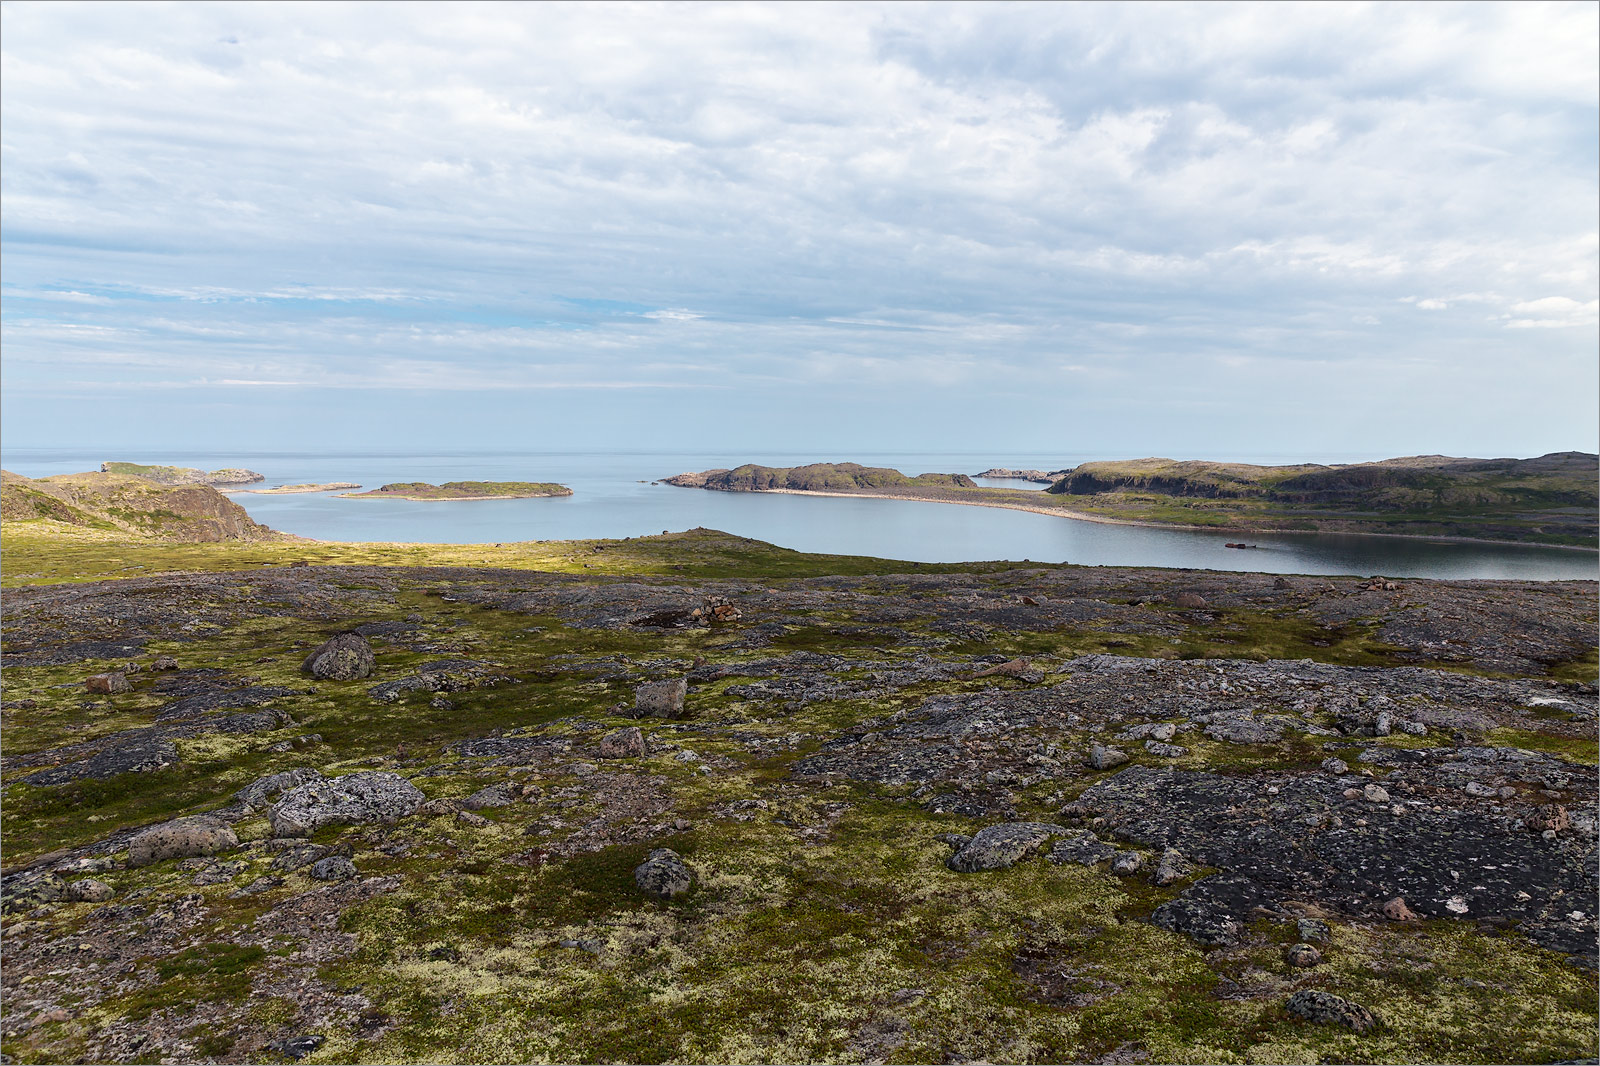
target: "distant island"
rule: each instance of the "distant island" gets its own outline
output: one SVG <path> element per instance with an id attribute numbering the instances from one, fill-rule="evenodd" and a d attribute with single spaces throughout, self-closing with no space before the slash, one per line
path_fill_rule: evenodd
<path id="1" fill-rule="evenodd" d="M 1046 491 L 982 487 L 966 475 L 929 473 L 911 477 L 896 470 L 843 463 L 780 468 L 751 465 L 683 474 L 665 479 L 668 484 L 719 491 L 758 491 L 829 495 L 855 495 L 1020 509 L 1092 521 L 1262 532 L 1346 532 L 1547 544 L 1596 549 L 1599 458 L 1593 453 L 1561 452 L 1530 459 L 1483 459 L 1430 456 L 1407 457 L 1362 464 L 1270 466 L 1151 458 L 1125 461 L 1085 463 L 1061 472 Z M 993 468 L 978 477 L 999 477 L 1042 473 Z"/>
<path id="2" fill-rule="evenodd" d="M 383 485 L 377 489 L 359 493 L 342 493 L 340 498 L 365 499 L 384 498 L 423 501 L 446 501 L 559 497 L 572 495 L 572 490 L 564 485 L 552 483 L 458 481 L 438 485 L 422 482 L 394 483 Z"/>
<path id="3" fill-rule="evenodd" d="M 1054 483 L 1070 471 L 1065 469 L 1049 472 L 1033 469 L 991 468 L 973 476 L 978 478 L 995 479 L 1020 480 L 1047 484 Z"/>
<path id="4" fill-rule="evenodd" d="M 356 489 L 362 488 L 359 483 L 335 482 L 315 484 L 311 483 L 286 485 L 260 489 L 230 489 L 225 491 L 232 493 L 261 494 L 288 494 L 311 493 Z"/>
<path id="5" fill-rule="evenodd" d="M 207 472 L 194 468 L 142 464 L 127 462 L 108 461 L 101 464 L 101 473 L 138 477 L 168 486 L 197 485 L 215 486 L 253 483 L 265 480 L 265 475 L 246 469 L 230 468 Z"/>

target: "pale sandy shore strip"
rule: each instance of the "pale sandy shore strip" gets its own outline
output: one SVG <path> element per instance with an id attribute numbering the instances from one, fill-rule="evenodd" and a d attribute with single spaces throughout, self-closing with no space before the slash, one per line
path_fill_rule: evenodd
<path id="1" fill-rule="evenodd" d="M 271 494 L 275 495 L 329 492 L 362 487 L 354 483 L 329 483 L 329 484 L 294 486 L 282 486 L 261 489 L 223 488 L 218 490 L 226 494 Z"/>
<path id="2" fill-rule="evenodd" d="M 498 500 L 564 498 L 574 494 L 570 492 L 566 493 L 535 494 L 531 495 L 498 495 L 447 497 L 425 497 L 396 494 L 350 493 L 341 493 L 335 498 L 356 499 L 393 499 L 417 502 L 462 502 L 482 500 Z"/>
<path id="3" fill-rule="evenodd" d="M 1442 535 L 1408 534 L 1337 530 L 1316 530 L 1212 526 L 1116 519 L 1058 507 L 1029 505 L 1023 503 L 975 500 L 957 500 L 867 492 L 835 492 L 781 489 L 750 490 L 761 493 L 848 498 L 867 498 L 1013 509 L 1094 523 L 1164 529 L 1236 534 L 1311 534 L 1393 538 L 1456 543 L 1502 545 L 1520 547 L 1552 548 L 1593 553 L 1596 549 L 1572 545 L 1558 545 Z"/>

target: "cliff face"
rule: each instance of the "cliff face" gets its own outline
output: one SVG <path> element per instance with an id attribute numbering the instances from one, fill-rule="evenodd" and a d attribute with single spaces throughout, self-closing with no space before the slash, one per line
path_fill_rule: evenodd
<path id="1" fill-rule="evenodd" d="M 853 463 L 827 464 L 820 463 L 790 468 L 776 468 L 747 464 L 731 470 L 721 469 L 679 475 L 665 480 L 670 484 L 719 491 L 769 491 L 774 490 L 843 492 L 887 488 L 977 488 L 976 484 L 967 475 L 929 473 L 912 477 L 890 468 L 868 467 Z"/>
<path id="2" fill-rule="evenodd" d="M 169 486 L 141 477 L 99 472 L 32 479 L 7 471 L 0 482 L 0 518 L 9 524 L 45 520 L 83 528 L 126 533 L 149 538 L 190 542 L 289 540 L 288 536 L 252 520 L 244 509 L 207 485 L 193 484 Z"/>

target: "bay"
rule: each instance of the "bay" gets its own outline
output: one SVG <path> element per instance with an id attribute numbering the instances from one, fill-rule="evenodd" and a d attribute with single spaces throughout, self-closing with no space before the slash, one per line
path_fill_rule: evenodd
<path id="1" fill-rule="evenodd" d="M 332 494 L 232 495 L 257 520 L 280 530 L 323 540 L 354 542 L 476 543 L 629 537 L 705 526 L 803 551 L 940 562 L 1000 559 L 1308 574 L 1454 578 L 1593 579 L 1600 575 L 1600 555 L 1592 551 L 1348 534 L 1246 534 L 1101 524 L 1008 509 L 877 499 L 707 492 L 657 483 L 677 473 L 756 462 L 777 466 L 847 459 L 909 472 L 978 472 L 993 467 L 1057 469 L 1102 456 L 947 453 L 813 454 L 470 452 L 427 455 L 287 452 L 166 452 L 90 454 L 82 450 L 6 448 L 5 468 L 33 477 L 92 470 L 107 459 L 199 467 L 249 467 L 268 478 L 253 488 L 295 483 L 353 481 L 369 488 L 396 481 L 506 480 L 557 481 L 575 490 L 568 498 L 439 502 L 339 498 Z M 1355 462 L 1381 456 L 1261 456 L 1229 456 L 1239 462 Z M 1259 547 L 1249 551 L 1224 548 L 1224 543 L 1242 538 Z M 1034 487 L 1022 482 L 990 482 L 1019 488 Z"/>

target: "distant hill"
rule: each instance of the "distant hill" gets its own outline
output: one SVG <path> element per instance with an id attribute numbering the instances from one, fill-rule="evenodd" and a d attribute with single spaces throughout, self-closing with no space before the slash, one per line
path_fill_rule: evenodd
<path id="1" fill-rule="evenodd" d="M 296 539 L 253 521 L 244 509 L 207 484 L 165 485 L 140 476 L 93 472 L 32 479 L 6 470 L 0 473 L 0 519 L 7 523 L 39 523 L 94 532 L 185 542 L 254 541 Z"/>
<path id="2" fill-rule="evenodd" d="M 1085 463 L 1069 471 L 1046 490 L 1092 512 L 1151 521 L 1198 521 L 1219 516 L 1238 528 L 1360 529 L 1595 546 L 1600 458 L 1591 453 L 1561 452 L 1530 459 L 1483 459 L 1436 456 L 1403 457 L 1364 464 L 1268 466 L 1159 459 Z"/>
<path id="3" fill-rule="evenodd" d="M 438 485 L 423 482 L 391 483 L 365 492 L 340 494 L 346 498 L 387 498 L 428 501 L 556 497 L 572 495 L 572 489 L 555 483 L 457 481 Z"/>
<path id="4" fill-rule="evenodd" d="M 1101 520 L 1246 531 L 1359 532 L 1596 547 L 1600 456 L 1564 451 L 1526 460 L 1417 456 L 1364 464 L 1268 466 L 1156 458 L 1086 463 L 1062 472 L 1045 492 L 980 486 L 964 474 L 906 475 L 896 470 L 844 463 L 778 468 L 752 465 L 682 474 L 664 480 L 671 485 L 720 491 L 813 491 L 1006 507 Z M 1005 471 L 1028 476 L 1039 471 Z"/>
<path id="5" fill-rule="evenodd" d="M 748 464 L 732 469 L 718 469 L 697 473 L 688 473 L 665 479 L 667 483 L 682 487 L 704 488 L 716 491 L 771 491 L 775 490 L 837 492 L 898 488 L 976 488 L 975 482 L 967 475 L 930 473 L 911 477 L 891 468 L 868 467 L 853 463 L 826 464 L 819 463 L 789 468 L 777 468 Z"/>

